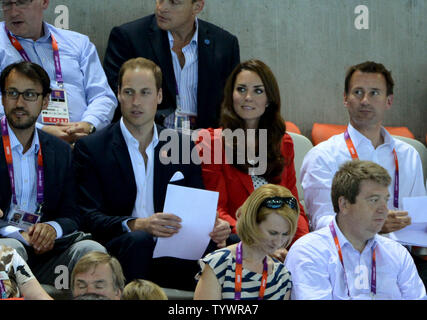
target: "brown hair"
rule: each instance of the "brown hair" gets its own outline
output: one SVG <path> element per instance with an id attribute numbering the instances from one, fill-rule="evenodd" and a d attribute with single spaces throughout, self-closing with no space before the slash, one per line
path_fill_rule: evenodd
<path id="1" fill-rule="evenodd" d="M 138 69 L 148 70 L 152 71 L 155 80 L 157 92 L 162 86 L 162 73 L 160 67 L 152 61 L 145 58 L 139 57 L 137 58 L 130 59 L 123 64 L 120 69 L 119 73 L 118 86 L 118 90 L 120 91 L 124 74 L 127 70 L 133 70 Z"/>
<path id="2" fill-rule="evenodd" d="M 352 204 L 356 203 L 356 198 L 360 191 L 360 185 L 362 181 L 367 180 L 375 182 L 383 186 L 388 187 L 391 182 L 391 178 L 387 170 L 374 162 L 368 161 L 353 160 L 344 163 L 336 173 L 333 178 L 331 190 L 331 197 L 335 213 L 339 213 L 339 208 L 338 199 L 342 196 Z"/>
<path id="3" fill-rule="evenodd" d="M 280 185 L 270 184 L 266 184 L 253 191 L 243 204 L 238 210 L 240 215 L 237 221 L 236 231 L 242 242 L 248 245 L 253 245 L 263 238 L 259 228 L 259 224 L 266 219 L 268 215 L 274 213 L 278 214 L 288 222 L 290 226 L 290 233 L 288 243 L 285 244 L 285 248 L 289 245 L 293 238 L 297 228 L 299 215 L 300 211 L 298 202 L 291 192 L 290 190 Z M 262 206 L 263 202 L 268 198 L 272 198 L 275 197 L 290 197 L 295 198 L 296 204 L 295 209 L 292 209 L 286 205 L 284 205 L 280 208 L 276 209 L 272 209 Z"/>
<path id="4" fill-rule="evenodd" d="M 360 64 L 352 66 L 347 70 L 345 81 L 345 93 L 348 94 L 349 92 L 349 87 L 352 75 L 357 71 L 368 73 L 379 73 L 383 75 L 386 81 L 387 93 L 386 91 L 387 97 L 393 93 L 394 82 L 390 71 L 386 69 L 384 65 L 382 64 L 371 61 L 367 61 Z"/>
<path id="5" fill-rule="evenodd" d="M 117 259 L 106 253 L 98 251 L 92 251 L 83 256 L 77 263 L 73 269 L 71 277 L 71 289 L 74 290 L 74 285 L 75 275 L 86 272 L 93 268 L 96 268 L 97 265 L 108 264 L 111 268 L 113 279 L 113 284 L 115 289 L 123 290 L 125 282 L 125 278 L 120 263 Z"/>
<path id="6" fill-rule="evenodd" d="M 51 93 L 50 83 L 50 79 L 48 74 L 42 67 L 37 64 L 31 62 L 23 61 L 20 62 L 11 64 L 4 68 L 0 76 L 0 89 L 2 94 L 5 94 L 5 90 L 6 80 L 10 73 L 14 70 L 20 74 L 21 74 L 33 81 L 39 83 L 42 87 L 42 94 L 44 98 Z"/>
<path id="7" fill-rule="evenodd" d="M 125 300 L 169 300 L 166 294 L 162 288 L 156 284 L 150 281 L 141 279 L 136 279 L 131 282 L 125 286 L 123 293 L 122 299 Z"/>
<path id="8" fill-rule="evenodd" d="M 228 78 L 224 90 L 224 96 L 221 107 L 220 126 L 224 129 L 229 129 L 233 130 L 241 128 L 245 128 L 245 122 L 236 113 L 233 106 L 233 95 L 236 79 L 239 73 L 245 70 L 251 71 L 257 74 L 262 80 L 266 93 L 268 105 L 260 119 L 258 129 L 267 129 L 267 169 L 263 177 L 270 182 L 277 182 L 278 178 L 283 170 L 284 165 L 288 163 L 289 159 L 285 159 L 281 154 L 281 142 L 286 130 L 285 122 L 280 113 L 281 105 L 280 90 L 276 79 L 270 68 L 263 62 L 259 60 L 253 59 L 238 64 Z M 248 172 L 249 164 L 247 163 L 242 165 L 234 164 L 235 167 L 244 172 Z M 235 154 L 237 149 L 236 142 L 234 142 L 233 149 L 233 154 Z M 257 145 L 258 143 L 258 134 L 257 136 Z M 237 164 L 237 161 L 232 162 Z"/>

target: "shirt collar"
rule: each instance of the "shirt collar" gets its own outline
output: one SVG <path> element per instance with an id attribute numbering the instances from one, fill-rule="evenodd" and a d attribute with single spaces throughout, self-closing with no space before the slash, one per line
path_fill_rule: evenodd
<path id="1" fill-rule="evenodd" d="M 139 148 L 139 142 L 130 132 L 125 125 L 122 117 L 120 120 L 120 127 L 127 146 L 133 146 L 137 148 Z M 151 141 L 147 148 L 148 150 L 151 146 L 154 149 L 157 145 L 159 141 L 157 128 L 155 122 L 153 125 L 153 136 Z"/>
<path id="2" fill-rule="evenodd" d="M 190 41 L 190 45 L 191 44 L 197 45 L 198 43 L 198 20 L 196 16 L 195 21 L 196 29 L 192 38 Z M 170 45 L 170 48 L 172 48 L 174 43 L 174 40 L 172 35 L 170 31 L 167 31 L 169 41 Z"/>
<path id="3" fill-rule="evenodd" d="M 347 239 L 341 231 L 338 225 L 335 217 L 333 220 L 333 222 L 335 229 L 341 248 L 342 248 L 347 245 L 353 247 L 352 245 Z M 378 236 L 377 233 L 374 237 L 368 240 L 364 250 L 369 249 L 376 246 L 377 242 L 377 238 Z"/>
<path id="4" fill-rule="evenodd" d="M 12 130 L 7 121 L 7 124 L 9 136 L 11 147 L 11 149 L 21 153 L 22 154 L 24 148 Z M 29 150 L 33 150 L 35 155 L 36 154 L 37 154 L 39 150 L 40 146 L 39 142 L 39 138 L 38 134 L 37 129 L 34 129 L 34 133 L 32 142 L 30 147 Z"/>
<path id="5" fill-rule="evenodd" d="M 42 26 L 44 31 L 44 35 L 40 38 L 35 41 L 42 42 L 51 41 L 50 36 L 51 38 L 51 31 L 48 24 L 46 22 L 42 22 Z M 33 41 L 33 40 L 28 38 L 24 38 L 19 36 L 14 35 L 11 31 L 8 32 L 10 32 L 12 36 L 16 37 L 18 40 L 19 41 L 25 40 L 28 41 Z"/>
<path id="6" fill-rule="evenodd" d="M 348 126 L 348 132 L 355 147 L 357 149 L 360 144 L 368 144 L 366 143 L 372 144 L 372 142 L 366 137 L 362 134 L 349 123 Z M 384 142 L 383 145 L 391 144 L 390 145 L 393 149 L 394 147 L 394 140 L 384 127 L 381 127 L 381 134 L 384 139 Z"/>

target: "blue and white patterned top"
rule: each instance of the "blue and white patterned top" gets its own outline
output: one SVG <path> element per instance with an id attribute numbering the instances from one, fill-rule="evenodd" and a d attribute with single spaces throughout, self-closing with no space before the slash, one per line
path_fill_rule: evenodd
<path id="1" fill-rule="evenodd" d="M 198 261 L 202 271 L 206 263 L 211 267 L 219 282 L 222 288 L 222 300 L 234 300 L 235 288 L 235 274 L 236 260 L 229 248 L 224 248 L 214 251 Z M 283 300 L 292 287 L 291 275 L 284 265 L 277 260 L 273 259 L 274 263 L 273 268 L 273 272 L 268 275 L 267 281 L 267 285 L 264 296 L 264 300 Z M 262 277 L 262 273 L 256 273 L 243 268 L 242 271 L 242 287 L 241 300 L 254 300 L 258 299 L 259 291 Z M 195 278 L 201 277 L 201 271 Z"/>

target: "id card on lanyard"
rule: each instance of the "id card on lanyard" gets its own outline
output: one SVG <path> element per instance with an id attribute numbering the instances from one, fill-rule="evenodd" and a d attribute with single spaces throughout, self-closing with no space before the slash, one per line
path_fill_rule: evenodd
<path id="1" fill-rule="evenodd" d="M 44 174 L 42 152 L 41 145 L 40 145 L 37 157 L 37 211 L 34 213 L 28 212 L 21 210 L 17 202 L 13 164 L 12 152 L 7 124 L 6 117 L 1 118 L 1 131 L 2 139 L 8 172 L 10 180 L 12 195 L 12 203 L 7 214 L 9 224 L 26 230 L 31 226 L 39 222 L 42 214 L 41 211 L 44 198 Z"/>
<path id="2" fill-rule="evenodd" d="M 393 148 L 393 154 L 395 165 L 395 174 L 394 193 L 393 204 L 396 209 L 400 208 L 399 207 L 399 167 L 397 154 L 395 150 L 395 148 Z M 348 128 L 347 128 L 344 134 L 345 141 L 348 149 L 353 160 L 357 160 L 359 159 L 358 155 L 351 138 L 348 132 Z"/>
<path id="3" fill-rule="evenodd" d="M 64 89 L 64 84 L 60 60 L 58 44 L 52 32 L 51 34 L 53 55 L 55 70 L 56 81 L 58 88 L 53 90 L 52 91 L 47 109 L 41 112 L 43 125 L 44 124 L 69 123 L 69 115 L 67 97 L 66 91 Z M 16 37 L 13 36 L 5 25 L 5 31 L 11 43 L 25 61 L 31 62 L 30 58 Z"/>

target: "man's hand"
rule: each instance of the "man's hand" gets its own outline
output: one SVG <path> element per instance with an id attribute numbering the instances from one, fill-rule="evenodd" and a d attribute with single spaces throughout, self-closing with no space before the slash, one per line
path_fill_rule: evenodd
<path id="1" fill-rule="evenodd" d="M 3 212 L 0 208 L 0 218 L 4 217 L 3 216 Z"/>
<path id="2" fill-rule="evenodd" d="M 43 223 L 37 223 L 29 228 L 28 231 L 29 241 L 26 239 L 29 243 L 34 249 L 36 254 L 42 254 L 48 251 L 52 250 L 57 235 L 55 229 L 51 225 Z M 25 240 L 25 237 L 23 232 L 23 236 Z"/>
<path id="3" fill-rule="evenodd" d="M 69 143 L 73 143 L 79 139 L 89 134 L 91 129 L 91 124 L 87 122 L 81 121 L 83 122 L 73 122 L 64 124 L 48 125 L 43 126 L 43 131 L 47 132 Z"/>
<path id="4" fill-rule="evenodd" d="M 215 223 L 213 230 L 209 235 L 214 242 L 217 243 L 217 248 L 222 248 L 226 246 L 226 240 L 230 234 L 231 232 L 230 224 L 228 222 L 217 217 Z"/>
<path id="5" fill-rule="evenodd" d="M 396 231 L 402 229 L 407 226 L 411 224 L 411 219 L 408 215 L 408 211 L 397 211 L 389 210 L 386 220 L 380 232 L 381 233 L 388 233 Z"/>
<path id="6" fill-rule="evenodd" d="M 156 213 L 147 218 L 139 218 L 129 221 L 128 224 L 129 227 L 132 231 L 141 230 L 145 231 L 157 237 L 170 237 L 178 232 L 181 227 L 181 218 L 175 215 L 166 213 Z"/>
<path id="7" fill-rule="evenodd" d="M 283 263 L 285 260 L 286 256 L 288 252 L 289 251 L 285 248 L 279 248 L 281 249 L 277 249 L 272 255 L 271 253 L 271 257 L 275 258 Z"/>

